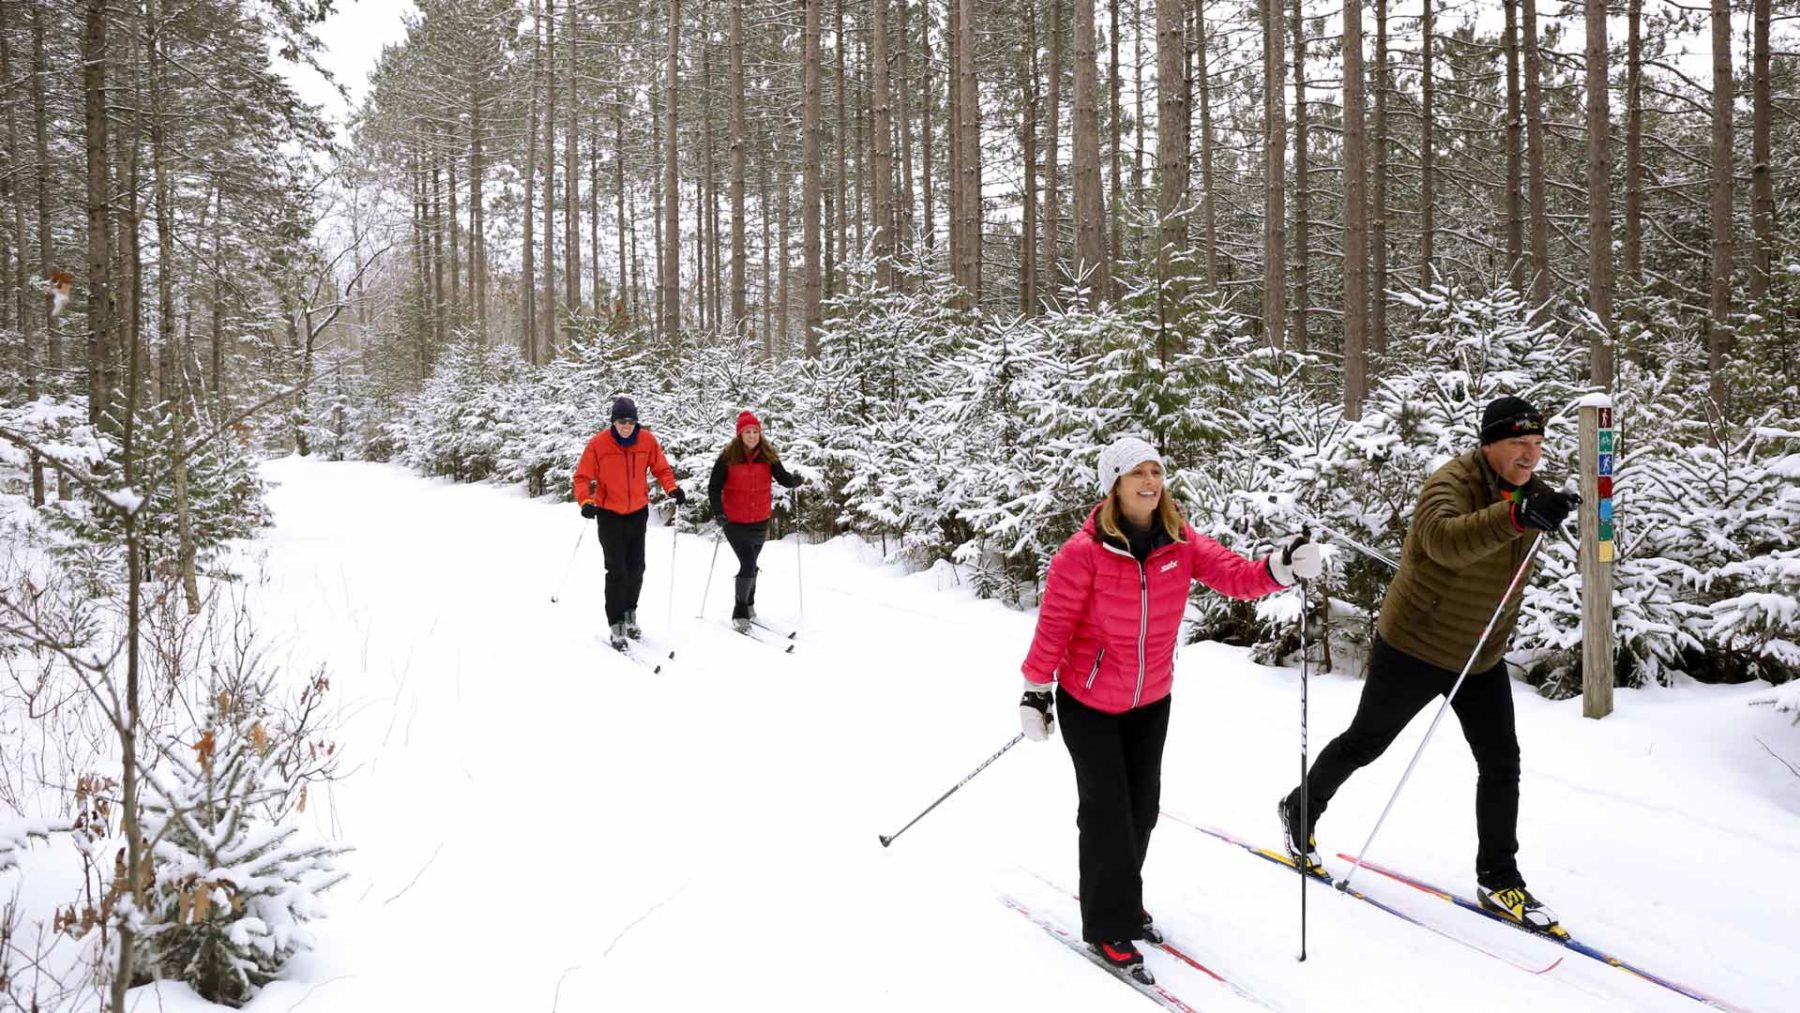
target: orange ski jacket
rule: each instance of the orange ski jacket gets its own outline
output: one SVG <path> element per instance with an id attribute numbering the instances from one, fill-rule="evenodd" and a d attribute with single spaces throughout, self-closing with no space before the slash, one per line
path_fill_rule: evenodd
<path id="1" fill-rule="evenodd" d="M 630 514 L 647 507 L 649 485 L 644 473 L 651 471 L 666 492 L 672 495 L 677 485 L 673 471 L 658 441 L 648 429 L 638 426 L 631 446 L 621 446 L 610 426 L 594 435 L 589 441 L 574 472 L 574 498 L 578 504 L 595 503 L 599 508 L 618 514 Z"/>

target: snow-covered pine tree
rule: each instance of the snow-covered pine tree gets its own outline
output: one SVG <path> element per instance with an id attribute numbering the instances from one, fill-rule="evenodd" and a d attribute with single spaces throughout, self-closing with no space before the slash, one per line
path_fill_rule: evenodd
<path id="1" fill-rule="evenodd" d="M 271 677 L 251 669 L 216 687 L 188 756 L 183 748 L 170 749 L 147 772 L 141 825 L 150 849 L 151 876 L 143 918 L 150 965 L 160 977 L 183 980 L 209 1001 L 239 1007 L 276 975 L 294 954 L 312 943 L 306 922 L 322 913 L 319 895 L 346 877 L 334 860 L 346 849 L 317 839 L 294 819 L 305 808 L 308 785 L 329 777 L 335 766 L 335 747 L 320 740 L 317 722 L 329 684 L 322 674 L 310 679 L 290 708 L 277 705 Z"/>

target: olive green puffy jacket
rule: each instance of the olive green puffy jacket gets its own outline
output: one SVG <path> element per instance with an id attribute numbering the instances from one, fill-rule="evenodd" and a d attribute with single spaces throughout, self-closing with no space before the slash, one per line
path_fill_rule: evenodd
<path id="1" fill-rule="evenodd" d="M 1510 500 L 1479 448 L 1450 460 L 1425 481 L 1405 539 L 1400 566 L 1383 599 L 1377 625 L 1378 634 L 1392 647 L 1435 666 L 1460 673 L 1530 547 L 1531 538 L 1512 521 Z M 1485 671 L 1501 661 L 1516 622 L 1522 596 L 1515 593 L 1470 671 Z M 1537 493 L 1548 488 L 1535 476 L 1526 492 Z"/>

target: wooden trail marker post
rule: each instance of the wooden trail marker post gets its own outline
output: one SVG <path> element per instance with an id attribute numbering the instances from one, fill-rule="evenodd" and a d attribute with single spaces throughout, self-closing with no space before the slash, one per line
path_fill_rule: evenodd
<path id="1" fill-rule="evenodd" d="M 1580 516 L 1578 556 L 1581 581 L 1582 632 L 1583 716 L 1601 719 L 1613 711 L 1613 668 L 1614 634 L 1612 592 L 1612 566 L 1616 555 L 1613 489 L 1615 450 L 1612 400 L 1605 394 L 1591 394 L 1579 401 Z"/>

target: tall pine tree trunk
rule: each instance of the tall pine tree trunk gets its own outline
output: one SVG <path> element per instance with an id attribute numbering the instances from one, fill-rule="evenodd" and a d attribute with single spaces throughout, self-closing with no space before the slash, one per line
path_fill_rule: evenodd
<path id="1" fill-rule="evenodd" d="M 530 97 L 528 102 L 521 254 L 522 349 L 527 361 L 533 364 L 540 364 L 537 295 L 538 288 L 535 259 L 534 227 L 538 109 L 538 80 L 542 64 L 541 27 L 542 17 L 537 5 L 537 0 L 533 0 L 534 21 L 540 26 L 533 31 L 536 51 L 530 83 Z"/>
<path id="2" fill-rule="evenodd" d="M 87 361 L 90 424 L 112 433 L 112 399 L 116 382 L 112 364 L 116 355 L 111 208 L 111 170 L 108 114 L 107 69 L 110 59 L 107 34 L 109 19 L 106 0 L 85 0 L 82 51 L 86 177 L 86 214 L 88 314 Z M 121 978 L 130 979 L 130 946 L 129 940 L 121 941 Z M 115 988 L 115 1005 L 122 1001 L 122 992 Z"/>
<path id="3" fill-rule="evenodd" d="M 1060 135 L 1063 26 L 1061 13 L 1065 0 L 1049 0 L 1050 32 L 1047 96 L 1045 185 L 1046 195 L 1042 260 L 1050 289 L 1047 293 L 1054 303 L 1064 282 L 1059 272 L 1060 216 Z"/>
<path id="4" fill-rule="evenodd" d="M 835 46 L 834 51 L 835 77 L 836 127 L 834 139 L 835 175 L 833 182 L 834 206 L 833 231 L 834 245 L 832 254 L 827 258 L 827 296 L 837 295 L 840 289 L 834 280 L 837 268 L 851 259 L 849 248 L 850 223 L 849 192 L 849 158 L 851 139 L 848 112 L 847 36 L 845 26 L 845 0 L 836 0 L 834 17 Z"/>
<path id="5" fill-rule="evenodd" d="M 665 230 L 662 272 L 662 335 L 672 346 L 678 342 L 680 333 L 680 236 L 678 159 L 679 141 L 678 124 L 679 76 L 680 0 L 667 0 L 667 51 L 666 55 L 664 148 L 663 175 Z"/>
<path id="6" fill-rule="evenodd" d="M 1727 392 L 1723 369 L 1732 342 L 1729 322 L 1732 257 L 1732 104 L 1733 82 L 1731 65 L 1730 0 L 1713 0 L 1711 14 L 1713 71 L 1712 176 L 1711 203 L 1712 261 L 1709 309 L 1710 322 L 1709 351 L 1710 392 L 1715 409 L 1722 418 L 1727 414 Z"/>
<path id="7" fill-rule="evenodd" d="M 577 67 L 578 37 L 576 21 L 575 0 L 565 0 L 565 48 L 567 55 L 567 111 L 564 141 L 564 191 L 563 212 L 565 304 L 573 326 L 573 318 L 582 308 L 582 272 L 579 169 L 580 139 L 580 110 Z M 572 334 L 566 329 L 562 343 L 565 347 L 570 344 Z"/>
<path id="8" fill-rule="evenodd" d="M 620 85 L 615 96 L 615 137 L 614 178 L 616 209 L 616 226 L 618 245 L 618 285 L 621 294 L 615 305 L 616 312 L 629 307 L 635 314 L 638 298 L 637 287 L 631 283 L 626 249 L 628 228 L 635 231 L 634 226 L 628 225 L 624 168 L 625 156 L 625 89 Z"/>
<path id="9" fill-rule="evenodd" d="M 1613 383 L 1612 320 L 1613 282 L 1611 202 L 1611 157 L 1609 139 L 1610 118 L 1608 84 L 1607 12 L 1605 0 L 1586 0 L 1587 178 L 1588 193 L 1589 307 L 1597 325 L 1590 338 L 1590 366 L 1592 383 L 1609 390 Z"/>
<path id="10" fill-rule="evenodd" d="M 1345 222 L 1343 279 L 1345 315 L 1343 351 L 1344 361 L 1344 415 L 1351 420 L 1360 419 L 1366 388 L 1367 231 L 1363 70 L 1361 0 L 1344 0 L 1344 194 Z"/>
<path id="11" fill-rule="evenodd" d="M 544 116 L 542 254 L 543 291 L 542 344 L 546 361 L 556 356 L 558 348 L 557 335 L 561 322 L 558 295 L 555 233 L 556 189 L 556 167 L 555 138 L 557 121 L 556 28 L 556 0 L 544 0 L 545 47 L 543 72 L 546 88 L 546 103 Z"/>
<path id="12" fill-rule="evenodd" d="M 1292 348 L 1300 352 L 1308 352 L 1309 269 L 1310 251 L 1308 218 L 1310 209 L 1308 124 L 1305 76 L 1305 30 L 1301 0 L 1293 0 L 1294 138 L 1295 201 L 1293 231 L 1294 245 L 1294 301 L 1292 331 Z M 1351 54 L 1348 50 L 1350 36 L 1346 34 L 1346 65 L 1345 92 L 1347 97 L 1352 83 L 1348 68 L 1353 61 L 1360 67 L 1360 53 Z M 1346 144 L 1345 159 L 1348 174 L 1350 157 L 1348 132 L 1352 110 L 1345 109 Z M 1346 206 L 1348 210 L 1352 181 L 1345 182 Z M 1347 266 L 1344 280 L 1348 286 L 1351 275 Z M 1351 238 L 1346 235 L 1346 259 Z M 1360 108 L 1354 112 L 1360 122 Z M 1347 20 L 1353 12 L 1346 11 Z M 1353 184 L 1360 187 L 1360 179 Z"/>
<path id="13" fill-rule="evenodd" d="M 1370 202 L 1368 238 L 1370 284 L 1365 286 L 1368 327 L 1368 349 L 1377 354 L 1385 353 L 1388 345 L 1386 299 L 1389 273 L 1387 231 L 1389 212 L 1389 135 L 1388 102 L 1393 90 L 1388 47 L 1388 0 L 1375 0 L 1376 35 L 1374 45 L 1373 137 L 1369 144 L 1373 163 L 1373 192 Z"/>
<path id="14" fill-rule="evenodd" d="M 1627 110 L 1625 139 L 1626 167 L 1625 175 L 1626 185 L 1623 250 L 1628 291 L 1634 297 L 1641 294 L 1643 285 L 1642 239 L 1643 189 L 1642 140 L 1643 115 L 1642 76 L 1641 0 L 1628 0 L 1627 27 Z M 1638 316 L 1637 308 L 1631 307 L 1627 313 L 1633 317 Z"/>
<path id="15" fill-rule="evenodd" d="M 1768 288 L 1775 237 L 1775 206 L 1772 159 L 1771 0 L 1752 0 L 1752 129 L 1751 214 L 1752 241 L 1749 295 L 1752 301 L 1762 299 Z"/>
<path id="16" fill-rule="evenodd" d="M 971 305 L 978 304 L 981 297 L 982 233 L 981 116 L 975 54 L 977 35 L 975 24 L 975 0 L 958 0 L 958 132 L 961 149 L 959 164 L 962 191 L 963 239 L 963 260 L 962 279 Z"/>
<path id="17" fill-rule="evenodd" d="M 1518 42 L 1517 9 L 1518 0 L 1503 0 L 1505 20 L 1503 43 L 1506 65 L 1506 157 L 1505 232 L 1508 279 L 1514 290 L 1522 292 L 1524 284 L 1523 159 L 1523 133 Z"/>
<path id="18" fill-rule="evenodd" d="M 1073 167 L 1075 236 L 1075 278 L 1081 279 L 1089 293 L 1089 306 L 1097 306 L 1111 292 L 1105 244 L 1105 220 L 1100 179 L 1096 45 L 1094 18 L 1094 0 L 1075 0 L 1073 23 L 1074 79 Z"/>
<path id="19" fill-rule="evenodd" d="M 1196 37 L 1194 41 L 1198 64 L 1196 73 L 1198 113 L 1201 127 L 1201 172 L 1204 260 L 1208 289 L 1216 290 L 1219 283 L 1216 200 L 1210 75 L 1208 65 L 1208 40 L 1204 15 L 1204 2 L 1196 5 Z M 1159 44 L 1160 50 L 1160 28 L 1162 0 L 1158 0 Z M 1187 153 L 1184 144 L 1183 163 Z"/>
<path id="20" fill-rule="evenodd" d="M 1551 289 L 1543 101 L 1541 87 L 1541 58 L 1537 27 L 1536 0 L 1520 0 L 1524 41 L 1527 166 L 1529 207 L 1530 299 L 1534 319 L 1548 307 Z"/>
<path id="21" fill-rule="evenodd" d="M 923 212 L 923 238 L 927 251 L 936 249 L 934 185 L 935 177 L 934 152 L 934 133 L 932 113 L 937 97 L 932 70 L 930 35 L 934 20 L 930 3 L 926 0 L 921 5 L 920 12 L 924 20 L 920 33 L 922 78 L 921 127 L 921 201 Z"/>
<path id="22" fill-rule="evenodd" d="M 1432 0 L 1422 0 L 1421 97 L 1421 139 L 1420 143 L 1421 191 L 1420 287 L 1429 288 L 1435 280 L 1435 196 L 1436 180 L 1435 107 L 1435 11 Z"/>
<path id="23" fill-rule="evenodd" d="M 1270 346 L 1278 349 L 1285 347 L 1285 202 L 1284 197 L 1286 134 L 1283 87 L 1285 60 L 1284 17 L 1277 0 L 1260 0 L 1264 48 L 1263 82 L 1264 86 L 1264 254 L 1263 333 Z"/>
<path id="24" fill-rule="evenodd" d="M 1110 228 L 1109 247 L 1109 260 L 1116 263 L 1124 258 L 1122 223 L 1124 217 L 1123 209 L 1122 161 L 1120 143 L 1121 119 L 1119 49 L 1118 41 L 1120 28 L 1119 0 L 1109 0 L 1110 29 L 1109 40 L 1109 109 L 1110 171 L 1108 207 Z M 1116 276 L 1107 297 L 1115 299 L 1120 295 Z"/>
<path id="25" fill-rule="evenodd" d="M 899 0 L 897 18 L 899 37 L 896 58 L 900 174 L 900 193 L 895 246 L 901 256 L 910 260 L 913 242 L 915 187 L 910 99 L 912 84 L 910 69 L 912 45 L 910 18 L 910 0 Z"/>
<path id="26" fill-rule="evenodd" d="M 890 96 L 888 65 L 888 0 L 874 0 L 872 45 L 873 113 L 872 119 L 873 161 L 872 172 L 873 194 L 873 254 L 876 260 L 878 282 L 885 287 L 893 287 L 894 227 L 893 175 L 891 139 Z"/>
<path id="27" fill-rule="evenodd" d="M 468 176 L 469 194 L 469 256 L 476 328 L 485 339 L 488 326 L 487 293 L 487 272 L 484 225 L 484 186 L 482 97 L 478 82 L 471 90 L 470 105 L 470 147 Z"/>
<path id="28" fill-rule="evenodd" d="M 730 196 L 732 225 L 731 246 L 731 331 L 741 343 L 747 331 L 748 317 L 745 271 L 746 245 L 746 159 L 744 114 L 745 86 L 744 67 L 743 0 L 732 0 L 729 22 L 730 70 L 730 138 L 732 165 Z M 766 194 L 765 190 L 764 213 L 766 222 Z"/>
<path id="29" fill-rule="evenodd" d="M 820 143 L 821 7 L 824 0 L 804 0 L 802 153 L 802 236 L 803 258 L 802 298 L 806 340 L 805 351 L 808 358 L 818 356 L 817 332 L 822 324 L 820 249 L 822 236 L 820 216 L 821 183 L 820 176 Z"/>
<path id="30" fill-rule="evenodd" d="M 1158 137 L 1157 162 L 1158 214 L 1161 220 L 1157 266 L 1159 280 L 1168 282 L 1171 257 L 1180 251 L 1185 242 L 1185 230 L 1177 215 L 1186 199 L 1189 144 L 1186 131 L 1189 118 L 1185 104 L 1184 67 L 1186 52 L 1182 0 L 1156 0 L 1158 71 Z M 1203 165 L 1208 171 L 1203 181 L 1210 199 L 1211 139 L 1203 136 Z M 1214 283 L 1212 220 L 1207 221 L 1208 282 Z"/>
<path id="31" fill-rule="evenodd" d="M 1037 13 L 1033 2 L 1027 0 L 1024 21 L 1025 39 L 1018 56 L 1021 94 L 1023 98 L 1019 136 L 1023 165 L 1022 212 L 1019 249 L 1020 291 L 1020 311 L 1027 315 L 1035 314 L 1038 305 L 1036 252 L 1037 244 L 1037 164 L 1038 158 L 1036 124 L 1038 109 Z"/>
<path id="32" fill-rule="evenodd" d="M 48 122 L 46 92 L 48 75 L 45 52 L 45 7 L 41 4 L 29 4 L 32 15 L 32 90 L 35 157 L 35 192 L 37 207 L 37 248 L 41 277 L 48 278 L 56 263 L 50 208 L 50 181 L 52 169 L 48 154 Z M 52 315 L 53 297 L 47 293 L 42 298 L 42 318 L 45 322 L 45 364 L 49 370 L 60 371 L 64 366 L 59 327 Z"/>

